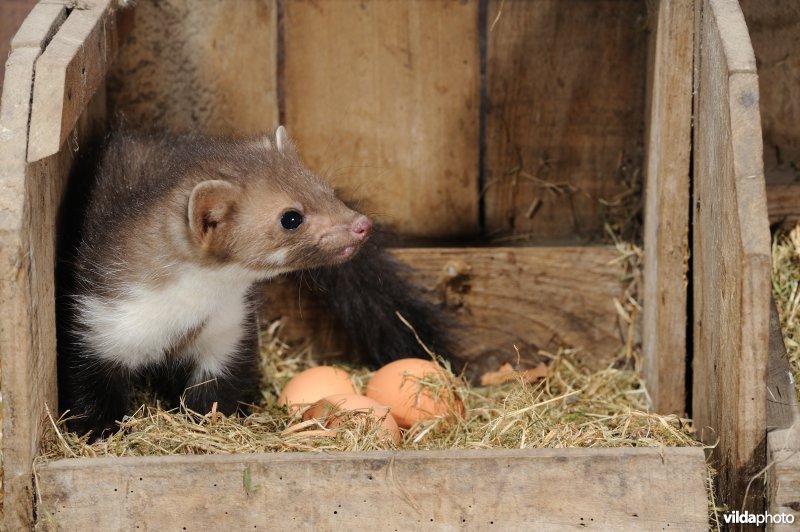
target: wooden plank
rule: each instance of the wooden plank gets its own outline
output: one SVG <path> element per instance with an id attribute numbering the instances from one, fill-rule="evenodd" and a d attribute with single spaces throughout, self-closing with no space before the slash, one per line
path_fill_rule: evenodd
<path id="1" fill-rule="evenodd" d="M 290 133 L 294 136 L 309 167 L 327 177 L 348 196 L 363 201 L 365 208 L 401 234 L 425 237 L 474 236 L 478 230 L 478 187 L 480 71 L 477 0 L 454 2 L 392 2 L 347 0 L 334 2 L 293 1 L 285 3 L 285 116 Z"/>
<path id="2" fill-rule="evenodd" d="M 770 269 L 770 242 L 763 171 L 761 133 L 758 105 L 758 84 L 753 53 L 741 11 L 735 0 L 704 0 L 700 9 L 696 45 L 700 50 L 695 92 L 693 292 L 694 317 L 693 418 L 704 442 L 717 444 L 712 457 L 720 469 L 719 482 L 721 500 L 731 508 L 759 512 L 763 510 L 761 482 L 748 483 L 765 465 L 767 362 L 769 335 Z"/>
<path id="3" fill-rule="evenodd" d="M 794 378 L 783 340 L 783 336 L 778 311 L 773 299 L 770 306 L 769 350 L 768 373 L 768 382 L 767 426 L 768 430 L 783 429 L 798 424 L 798 438 L 800 438 L 800 407 L 798 403 Z"/>
<path id="4" fill-rule="evenodd" d="M 28 126 L 31 112 L 35 61 L 61 25 L 65 24 L 67 11 L 62 2 L 43 3 L 36 6 L 13 42 L 16 47 L 9 58 L 0 117 L 0 127 L 4 132 L 0 142 L 0 297 L 3 312 L 0 316 L 0 350 L 2 354 L 4 498 L 4 529 L 15 530 L 30 528 L 32 521 L 32 464 L 37 451 L 42 431 L 46 405 L 56 408 L 55 317 L 54 312 L 55 222 L 63 191 L 75 154 L 72 148 L 32 164 L 25 162 L 29 143 Z M 91 118 L 105 111 L 103 96 L 96 98 L 92 110 L 77 122 L 78 147 L 85 146 L 86 134 L 92 127 Z M 60 120 L 52 124 L 53 129 L 60 127 Z"/>
<path id="5" fill-rule="evenodd" d="M 782 531 L 796 530 L 800 519 L 800 424 L 796 424 L 791 427 L 775 430 L 768 434 L 768 451 L 767 460 L 769 467 L 766 475 L 767 483 L 767 511 L 772 514 L 782 514 L 793 517 L 793 523 L 782 523 L 778 525 L 767 526 L 767 530 Z"/>
<path id="6" fill-rule="evenodd" d="M 111 115 L 121 114 L 130 126 L 147 129 L 152 128 L 229 135 L 252 135 L 273 131 L 278 124 L 277 83 L 277 9 L 275 0 L 220 0 L 212 2 L 199 2 L 191 0 L 165 0 L 157 2 L 138 2 L 136 6 L 136 26 L 128 37 L 109 75 L 109 100 Z"/>
<path id="7" fill-rule="evenodd" d="M 790 173 L 796 180 L 800 162 L 800 132 L 796 126 L 800 121 L 800 26 L 800 4 L 795 0 L 740 0 L 741 5 L 748 27 L 758 66 L 761 114 L 763 130 L 764 156 L 767 184 L 780 183 L 771 179 L 778 176 L 781 170 Z"/>
<path id="8" fill-rule="evenodd" d="M 780 223 L 790 227 L 796 224 L 800 219 L 800 183 L 793 183 L 791 184 L 772 184 L 767 186 L 766 191 L 768 208 L 770 223 Z"/>
<path id="9" fill-rule="evenodd" d="M 766 474 L 767 486 L 767 511 L 772 514 L 784 514 L 793 516 L 796 524 L 786 523 L 767 527 L 768 530 L 795 530 L 800 520 L 800 406 L 797 401 L 795 382 L 786 351 L 777 309 L 773 300 L 770 307 L 769 369 L 768 384 L 768 416 L 767 459 L 768 469 Z"/>
<path id="10" fill-rule="evenodd" d="M 37 62 L 29 132 L 28 161 L 33 162 L 57 153 L 73 130 L 81 114 L 100 85 L 104 83 L 106 71 L 116 55 L 119 45 L 121 20 L 125 17 L 116 7 L 114 0 L 87 0 L 78 8 L 73 9 Z"/>
<path id="11" fill-rule="evenodd" d="M 4 312 L 0 348 L 3 354 L 2 367 L 3 413 L 3 462 L 6 478 L 4 494 L 4 522 L 8 530 L 21 530 L 29 527 L 32 519 L 32 465 L 46 426 L 46 410 L 57 411 L 56 331 L 54 274 L 56 262 L 57 219 L 69 176 L 77 157 L 76 151 L 71 148 L 26 166 L 24 172 L 24 184 L 17 192 L 16 202 L 25 217 L 15 233 L 9 232 L 3 244 L 4 250 L 0 299 Z M 92 138 L 96 143 L 103 135 L 97 131 L 98 124 L 105 123 L 104 89 L 100 89 L 76 125 L 75 145 L 83 153 Z M 13 241 L 16 246 L 5 249 L 5 241 Z"/>
<path id="12" fill-rule="evenodd" d="M 476 376 L 507 361 L 514 363 L 518 356 L 514 346 L 519 348 L 523 361 L 535 361 L 538 348 L 554 351 L 561 346 L 583 346 L 602 365 L 613 357 L 623 344 L 620 337 L 614 298 L 622 298 L 620 254 L 610 247 L 544 248 L 494 247 L 490 248 L 410 248 L 393 250 L 394 256 L 413 268 L 411 280 L 423 287 L 428 295 L 461 325 L 453 332 L 458 338 L 458 353 L 468 364 L 468 376 Z M 336 350 L 353 356 L 352 349 L 341 336 L 341 329 L 311 293 L 298 286 L 292 278 L 265 284 L 263 316 L 266 320 L 282 319 L 284 324 L 283 337 L 289 340 L 311 339 L 317 352 L 325 353 Z"/>
<path id="13" fill-rule="evenodd" d="M 60 460 L 36 468 L 40 493 L 39 526 L 46 530 L 201 530 L 221 523 L 233 530 L 286 528 L 325 530 L 494 529 L 502 530 L 576 528 L 627 530 L 659 529 L 680 530 L 705 530 L 707 526 L 706 473 L 702 450 L 695 448 L 664 448 L 656 449 L 553 449 L 332 453 L 278 453 L 270 455 L 202 456 L 178 456 L 154 458 L 107 458 Z M 576 489 L 576 478 L 580 478 L 581 489 Z"/>
<path id="14" fill-rule="evenodd" d="M 643 372 L 654 407 L 657 412 L 682 414 L 686 412 L 686 387 L 687 277 L 689 254 L 688 245 L 692 102 L 692 85 L 694 18 L 694 0 L 662 1 L 658 3 L 651 99 L 647 128 L 646 175 L 644 240 L 642 348 Z"/>
<path id="15" fill-rule="evenodd" d="M 36 5 L 23 23 L 18 36 L 13 40 L 12 51 L 6 63 L 0 114 L 0 194 L 0 309 L 0 353 L 2 357 L 3 429 L 3 528 L 7 530 L 21 530 L 30 526 L 33 515 L 31 477 L 32 463 L 38 448 L 38 429 L 44 403 L 54 399 L 54 352 L 49 359 L 31 353 L 35 333 L 30 327 L 36 318 L 32 315 L 35 305 L 26 284 L 31 268 L 30 239 L 25 229 L 27 212 L 25 203 L 27 171 L 26 160 L 28 124 L 33 86 L 34 63 L 49 39 L 66 17 L 64 6 Z M 42 387 L 32 386 L 31 379 L 41 378 Z"/>
<path id="16" fill-rule="evenodd" d="M 8 51 L 26 47 L 41 48 L 47 43 L 66 17 L 66 6 L 54 4 L 40 4 L 34 9 L 35 1 L 27 0 L 12 0 L 8 3 L 5 3 L 1 9 L 8 17 L 2 24 L 4 31 L 12 30 L 10 34 L 6 34 L 7 40 L 2 46 L 9 46 Z M 16 22 L 13 26 L 6 27 L 5 24 Z"/>
<path id="17" fill-rule="evenodd" d="M 644 103 L 647 41 L 645 2 L 632 3 L 625 0 L 574 0 L 566 3 L 558 0 L 489 0 L 487 23 L 495 26 L 488 32 L 485 186 L 485 228 L 488 234 L 527 234 L 539 243 L 570 239 L 577 242 L 602 234 L 605 219 L 621 214 L 602 206 L 601 199 L 614 203 L 631 190 L 626 181 L 639 180 L 641 165 L 641 124 L 645 116 Z"/>

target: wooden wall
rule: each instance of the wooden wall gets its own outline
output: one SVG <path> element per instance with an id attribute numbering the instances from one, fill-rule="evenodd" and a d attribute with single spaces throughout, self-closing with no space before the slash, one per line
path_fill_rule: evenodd
<path id="1" fill-rule="evenodd" d="M 0 58 L 5 62 L 11 51 L 11 41 L 26 16 L 35 4 L 37 0 L 4 0 L 0 5 Z M 2 88 L 5 72 L 4 66 L 0 66 L 0 89 Z"/>
<path id="2" fill-rule="evenodd" d="M 348 197 L 363 200 L 364 209 L 408 237 L 445 239 L 508 236 L 538 243 L 584 242 L 599 236 L 608 217 L 626 215 L 613 207 L 637 196 L 642 156 L 647 35 L 645 2 L 625 0 L 487 0 L 384 2 L 375 1 L 233 0 L 194 3 L 187 0 L 140 1 L 137 24 L 114 70 L 109 92 L 112 111 L 122 112 L 132 124 L 233 134 L 249 134 L 274 128 L 279 118 L 287 124 L 309 166 L 333 181 Z"/>
<path id="3" fill-rule="evenodd" d="M 109 75 L 109 103 L 113 114 L 122 114 L 129 124 L 139 127 L 167 128 L 221 134 L 249 135 L 273 129 L 278 125 L 276 78 L 277 50 L 277 9 L 274 0 L 223 0 L 215 2 L 182 0 L 148 1 L 137 1 L 135 15 L 136 23 Z"/>
<path id="4" fill-rule="evenodd" d="M 582 0 L 563 2 L 558 0 L 522 1 L 493 0 L 489 3 L 488 24 L 492 24 L 502 6 L 499 18 L 487 35 L 485 202 L 485 231 L 490 235 L 527 234 L 536 242 L 589 239 L 601 232 L 608 212 L 602 203 L 615 204 L 628 190 L 625 180 L 641 169 L 647 40 L 645 3 L 613 0 Z"/>
<path id="5" fill-rule="evenodd" d="M 800 220 L 800 120 L 800 3 L 793 0 L 740 0 L 755 53 L 759 80 L 761 114 L 763 131 L 764 159 L 770 216 L 771 221 L 793 223 Z"/>
<path id="6" fill-rule="evenodd" d="M 730 508 L 759 512 L 763 506 L 763 482 L 759 477 L 766 458 L 767 366 L 769 347 L 770 245 L 761 140 L 762 136 L 758 105 L 759 89 L 755 58 L 742 13 L 736 0 L 703 0 L 697 3 L 694 94 L 695 124 L 694 128 L 692 270 L 693 306 L 693 417 L 699 437 L 713 448 L 713 463 L 719 470 L 719 492 Z"/>
<path id="7" fill-rule="evenodd" d="M 57 411 L 55 289 L 56 243 L 62 236 L 62 228 L 57 227 L 70 174 L 102 136 L 106 123 L 105 89 L 99 85 L 118 48 L 121 35 L 128 26 L 126 16 L 112 7 L 113 0 L 93 0 L 80 9 L 69 10 L 62 2 L 40 2 L 31 12 L 12 41 L 0 111 L 0 159 L 0 309 L 0 353 L 2 357 L 3 427 L 3 530 L 31 530 L 34 511 L 33 461 L 38 452 L 48 409 Z M 53 132 L 57 140 L 65 125 L 70 128 L 69 141 L 40 157 L 31 157 L 34 150 L 30 137 L 37 131 Z"/>

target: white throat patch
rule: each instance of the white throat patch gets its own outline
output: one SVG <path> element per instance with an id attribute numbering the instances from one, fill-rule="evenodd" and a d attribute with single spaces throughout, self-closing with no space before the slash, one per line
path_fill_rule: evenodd
<path id="1" fill-rule="evenodd" d="M 78 320 L 88 331 L 80 334 L 81 343 L 102 359 L 135 370 L 161 361 L 180 345 L 180 350 L 174 355 L 196 357 L 200 374 L 209 377 L 220 374 L 234 353 L 244 333 L 244 326 L 248 311 L 246 295 L 253 283 L 263 276 L 235 266 L 209 268 L 187 265 L 182 267 L 178 275 L 162 286 L 155 287 L 139 284 L 128 286 L 123 296 L 113 299 L 86 295 L 77 300 Z M 183 341 L 193 332 L 193 338 L 184 345 Z"/>

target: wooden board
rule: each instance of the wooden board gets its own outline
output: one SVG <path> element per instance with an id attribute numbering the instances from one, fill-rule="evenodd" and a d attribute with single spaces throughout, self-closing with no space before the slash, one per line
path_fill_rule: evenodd
<path id="1" fill-rule="evenodd" d="M 0 317 L 0 350 L 2 354 L 4 503 L 3 527 L 9 531 L 30 528 L 33 517 L 32 466 L 44 426 L 46 408 L 56 409 L 56 376 L 54 286 L 56 220 L 65 185 L 78 150 L 84 149 L 99 120 L 105 122 L 104 90 L 100 89 L 91 102 L 81 101 L 90 111 L 78 113 L 74 127 L 77 132 L 74 146 L 33 163 L 26 163 L 26 153 L 29 148 L 28 123 L 36 108 L 34 77 L 47 78 L 46 67 L 40 67 L 37 59 L 44 49 L 73 45 L 58 38 L 60 30 L 72 16 L 82 17 L 80 9 L 69 10 L 60 2 L 43 2 L 35 7 L 15 38 L 5 80 L 0 126 L 5 133 L 0 140 L 0 303 L 4 310 Z M 54 116 L 49 128 L 59 132 L 63 120 Z M 64 87 L 54 87 L 55 93 L 64 93 Z"/>
<path id="2" fill-rule="evenodd" d="M 769 366 L 768 389 L 768 422 L 767 459 L 768 468 L 766 473 L 767 487 L 767 511 L 772 514 L 781 514 L 792 515 L 795 521 L 795 525 L 783 523 L 768 528 L 768 530 L 795 530 L 800 520 L 800 406 L 797 399 L 794 379 L 784 344 L 778 312 L 773 300 L 770 309 Z"/>
<path id="3" fill-rule="evenodd" d="M 800 222 L 800 183 L 794 183 L 790 184 L 772 184 L 767 186 L 767 200 L 770 223 L 777 224 L 781 224 L 785 227 L 792 228 L 796 223 Z"/>
<path id="4" fill-rule="evenodd" d="M 652 77 L 647 126 L 644 224 L 644 242 L 642 348 L 643 372 L 654 407 L 657 412 L 682 414 L 686 412 L 686 343 L 688 299 L 687 294 L 688 248 L 692 102 L 692 85 L 694 18 L 693 0 L 658 1 L 652 62 Z"/>
<path id="5" fill-rule="evenodd" d="M 29 132 L 28 161 L 33 162 L 57 153 L 74 129 L 79 118 L 98 88 L 104 84 L 106 71 L 116 55 L 119 45 L 120 35 L 129 20 L 126 10 L 117 10 L 115 0 L 85 0 L 79 8 L 74 8 L 37 61 Z"/>
<path id="6" fill-rule="evenodd" d="M 425 288 L 430 298 L 455 317 L 461 326 L 455 332 L 459 339 L 459 353 L 468 364 L 468 374 L 473 376 L 498 368 L 503 361 L 516 362 L 518 355 L 514 347 L 519 348 L 523 359 L 534 360 L 538 348 L 554 352 L 560 346 L 581 346 L 593 355 L 594 364 L 601 365 L 611 359 L 622 346 L 614 299 L 622 297 L 622 267 L 618 262 L 621 256 L 615 249 L 606 247 L 546 248 L 410 248 L 393 250 L 393 256 L 415 268 L 411 280 Z M 289 340 L 312 339 L 316 352 L 327 353 L 338 350 L 353 356 L 335 321 L 313 296 L 290 278 L 265 285 L 263 317 L 268 320 L 281 318 L 284 323 L 283 337 Z"/>
<path id="7" fill-rule="evenodd" d="M 290 528 L 309 530 L 407 530 L 440 529 L 499 530 L 582 528 L 601 530 L 705 530 L 707 526 L 706 473 L 702 450 L 695 448 L 663 448 L 659 449 L 567 449 L 329 453 L 285 453 L 262 455 L 74 459 L 57 461 L 36 468 L 40 494 L 39 525 L 43 530 L 204 530 L 220 525 L 232 530 Z"/>
<path id="8" fill-rule="evenodd" d="M 768 226 L 758 102 L 758 83 L 753 53 L 741 11 L 736 0 L 704 0 L 698 7 L 698 57 L 695 96 L 693 271 L 694 312 L 693 417 L 699 434 L 705 442 L 716 445 L 713 452 L 714 463 L 720 468 L 719 483 L 721 498 L 730 508 L 763 511 L 761 482 L 750 483 L 747 500 L 743 498 L 750 479 L 765 466 L 767 357 L 769 336 L 770 269 L 770 238 Z"/>
<path id="9" fill-rule="evenodd" d="M 0 114 L 0 204 L 0 309 L 0 353 L 2 357 L 3 429 L 3 527 L 8 530 L 20 530 L 31 524 L 32 512 L 31 467 L 38 445 L 38 431 L 44 403 L 55 398 L 55 356 L 43 357 L 32 351 L 38 339 L 38 321 L 34 296 L 29 289 L 32 264 L 31 243 L 37 239 L 27 229 L 27 170 L 26 159 L 28 124 L 33 86 L 34 63 L 49 39 L 66 17 L 64 6 L 41 5 L 34 8 L 24 22 L 7 61 Z"/>
<path id="10" fill-rule="evenodd" d="M 800 131 L 797 126 L 800 121 L 800 4 L 794 0 L 741 0 L 741 5 L 752 41 L 758 67 L 765 167 L 768 185 L 773 182 L 772 176 L 778 177 L 777 169 L 792 173 L 792 177 L 796 183 L 800 169 Z"/>
<path id="11" fill-rule="evenodd" d="M 0 57 L 4 60 L 8 58 L 11 50 L 11 41 L 23 21 L 36 3 L 36 0 L 7 0 L 4 2 L 0 3 Z M 4 69 L 0 67 L 0 89 L 2 88 L 4 77 Z"/>
<path id="12" fill-rule="evenodd" d="M 767 461 L 769 468 L 766 474 L 767 484 L 767 511 L 772 514 L 786 514 L 794 517 L 794 523 L 768 526 L 766 530 L 785 531 L 797 530 L 797 525 L 800 521 L 800 424 L 796 424 L 791 427 L 775 430 L 768 434 Z"/>
<path id="13" fill-rule="evenodd" d="M 109 75 L 109 99 L 111 115 L 122 114 L 128 124 L 134 127 L 200 131 L 204 133 L 250 135 L 273 131 L 278 124 L 277 83 L 277 12 L 275 0 L 224 0 L 209 2 L 186 0 L 164 0 L 159 2 L 141 1 L 136 3 L 136 23 Z"/>
<path id="14" fill-rule="evenodd" d="M 485 228 L 488 235 L 525 234 L 542 243 L 566 239 L 579 242 L 603 232 L 604 214 L 614 218 L 621 213 L 602 207 L 600 199 L 615 203 L 630 191 L 625 180 L 638 181 L 641 177 L 641 127 L 645 115 L 644 104 L 647 40 L 645 2 L 632 3 L 626 0 L 490 0 L 486 23 L 494 26 L 487 35 L 485 174 L 484 192 Z"/>
<path id="15" fill-rule="evenodd" d="M 474 236 L 478 230 L 479 105 L 480 73 L 477 0 L 456 2 L 345 0 L 334 2 L 298 1 L 284 2 L 284 67 L 285 121 L 308 166 L 331 180 L 346 196 L 364 201 L 363 207 L 402 234 L 425 237 Z"/>
<path id="16" fill-rule="evenodd" d="M 768 368 L 767 427 L 769 431 L 789 428 L 796 424 L 798 425 L 797 438 L 800 443 L 800 406 L 797 399 L 795 381 L 785 347 L 777 308 L 773 299 L 770 305 L 769 354 Z M 800 492 L 798 492 L 798 500 L 800 500 Z"/>

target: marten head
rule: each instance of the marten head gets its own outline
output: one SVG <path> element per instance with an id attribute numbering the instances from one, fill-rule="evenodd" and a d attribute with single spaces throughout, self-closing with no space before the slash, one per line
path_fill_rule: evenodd
<path id="1" fill-rule="evenodd" d="M 239 264 L 249 270 L 269 275 L 343 263 L 355 255 L 371 233 L 372 223 L 368 217 L 349 208 L 336 196 L 332 187 L 323 178 L 305 168 L 284 128 L 280 125 L 274 135 L 231 143 L 231 153 L 204 167 L 212 166 L 217 174 L 194 185 L 188 200 L 188 228 L 193 242 L 203 256 L 215 261 Z"/>

